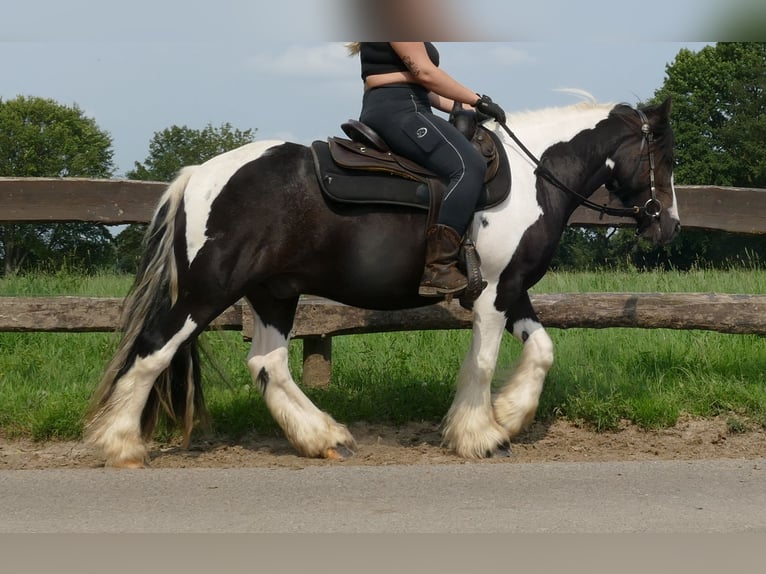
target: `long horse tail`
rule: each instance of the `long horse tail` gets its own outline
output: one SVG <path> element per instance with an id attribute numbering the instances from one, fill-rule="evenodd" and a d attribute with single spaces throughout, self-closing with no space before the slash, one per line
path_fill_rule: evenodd
<path id="1" fill-rule="evenodd" d="M 183 199 L 184 191 L 197 166 L 190 166 L 182 169 L 164 193 L 148 227 L 143 242 L 143 253 L 134 282 L 123 304 L 119 327 L 121 338 L 114 354 L 92 398 L 85 425 L 86 434 L 94 438 L 106 431 L 105 427 L 122 403 L 114 392 L 120 379 L 137 360 L 141 336 L 151 328 L 153 319 L 167 313 L 178 298 L 178 277 L 174 253 L 175 219 Z M 141 415 L 141 432 L 145 440 L 151 438 L 158 422 L 161 409 L 174 423 L 182 423 L 184 434 L 184 445 L 188 443 L 196 419 L 206 423 L 208 419 L 201 387 L 198 341 L 193 337 L 177 351 L 170 364 L 156 379 Z"/>

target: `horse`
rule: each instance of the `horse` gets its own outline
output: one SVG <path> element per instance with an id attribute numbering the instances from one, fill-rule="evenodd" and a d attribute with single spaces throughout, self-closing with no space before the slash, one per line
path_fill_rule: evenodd
<path id="1" fill-rule="evenodd" d="M 242 298 L 251 306 L 255 324 L 246 363 L 255 386 L 292 446 L 303 456 L 340 460 L 353 455 L 357 445 L 348 428 L 314 405 L 294 381 L 288 367 L 288 343 L 300 295 L 313 294 L 356 307 L 391 310 L 431 305 L 439 299 L 419 297 L 418 285 L 424 263 L 426 213 L 396 205 L 336 204 L 321 193 L 309 146 L 283 141 L 257 141 L 217 156 L 200 165 L 183 168 L 162 196 L 146 232 L 144 252 L 134 284 L 124 302 L 121 340 L 92 399 L 85 421 L 85 440 L 99 450 L 107 466 L 134 468 L 149 464 L 147 445 L 162 411 L 182 427 L 185 446 L 195 425 L 206 420 L 197 338 L 215 317 Z M 474 302 L 471 344 L 457 375 L 455 396 L 441 424 L 443 447 L 467 460 L 510 455 L 510 440 L 532 422 L 554 354 L 553 342 L 535 313 L 527 291 L 545 275 L 571 213 L 603 184 L 626 207 L 623 214 L 635 219 L 636 233 L 658 245 L 672 240 L 681 229 L 673 181 L 673 134 L 670 122 L 670 99 L 660 104 L 638 107 L 592 101 L 510 114 L 504 126 L 490 119 L 483 124 L 502 144 L 514 175 L 510 195 L 499 204 L 475 213 L 468 233 L 480 256 L 480 269 L 486 286 Z M 522 344 L 520 358 L 508 381 L 493 395 L 491 388 L 501 341 L 506 330 Z"/>

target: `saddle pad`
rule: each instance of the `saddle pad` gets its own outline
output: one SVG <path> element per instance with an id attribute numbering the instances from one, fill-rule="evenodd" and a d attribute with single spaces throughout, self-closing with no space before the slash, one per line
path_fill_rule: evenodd
<path id="1" fill-rule="evenodd" d="M 428 210 L 430 201 L 427 184 L 386 171 L 374 170 L 351 169 L 337 165 L 331 157 L 328 142 L 314 141 L 311 145 L 317 177 L 323 192 L 330 200 L 343 203 L 396 205 Z M 500 156 L 500 163 L 496 176 L 486 184 L 477 206 L 477 211 L 489 208 L 500 203 L 508 196 L 511 186 L 511 174 L 504 148 L 495 135 L 490 133 L 495 141 Z"/>
<path id="2" fill-rule="evenodd" d="M 311 146 L 317 177 L 323 192 L 330 200 L 343 203 L 366 204 L 381 204 L 396 205 L 428 210 L 429 206 L 429 194 L 426 184 L 383 171 L 358 170 L 341 167 L 334 162 L 331 156 L 328 143 L 321 141 L 314 141 Z"/>

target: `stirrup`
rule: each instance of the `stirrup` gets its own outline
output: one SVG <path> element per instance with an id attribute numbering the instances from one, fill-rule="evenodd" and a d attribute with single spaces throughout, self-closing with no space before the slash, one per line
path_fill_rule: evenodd
<path id="1" fill-rule="evenodd" d="M 418 291 L 419 296 L 431 298 L 442 297 L 447 298 L 449 301 L 453 297 L 462 293 L 466 290 L 467 286 L 450 289 L 438 288 L 440 287 L 429 285 L 420 285 Z"/>

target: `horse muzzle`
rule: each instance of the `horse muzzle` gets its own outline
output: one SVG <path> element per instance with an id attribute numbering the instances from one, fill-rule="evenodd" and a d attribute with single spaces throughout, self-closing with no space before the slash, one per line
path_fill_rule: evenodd
<path id="1" fill-rule="evenodd" d="M 657 245 L 664 245 L 673 241 L 681 231 L 681 224 L 680 220 L 670 214 L 668 210 L 662 210 L 658 213 L 651 211 L 656 207 L 647 205 L 648 209 L 644 210 L 638 217 L 638 225 L 636 233 L 643 238 Z"/>

